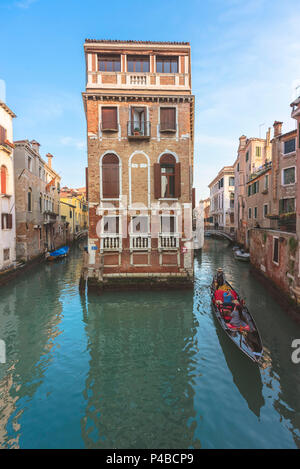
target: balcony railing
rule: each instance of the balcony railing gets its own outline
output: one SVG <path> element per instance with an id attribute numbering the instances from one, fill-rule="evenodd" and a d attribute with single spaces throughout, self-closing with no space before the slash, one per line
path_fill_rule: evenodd
<path id="1" fill-rule="evenodd" d="M 130 75 L 129 77 L 130 85 L 146 85 L 147 83 L 147 75 Z"/>
<path id="2" fill-rule="evenodd" d="M 151 248 L 151 238 L 150 234 L 131 234 L 130 237 L 130 249 L 133 250 L 150 250 Z"/>
<path id="3" fill-rule="evenodd" d="M 127 132 L 128 138 L 133 139 L 146 139 L 150 138 L 151 134 L 151 122 L 147 121 L 140 123 L 140 124 L 134 121 L 128 121 L 127 126 Z"/>
<path id="4" fill-rule="evenodd" d="M 101 250 L 113 251 L 117 251 L 121 250 L 122 246 L 122 239 L 121 235 L 117 234 L 105 234 L 101 235 Z"/>
<path id="5" fill-rule="evenodd" d="M 174 249 L 178 249 L 179 245 L 179 234 L 177 233 L 160 233 L 159 236 L 159 249 L 167 249 L 165 250 Z"/>

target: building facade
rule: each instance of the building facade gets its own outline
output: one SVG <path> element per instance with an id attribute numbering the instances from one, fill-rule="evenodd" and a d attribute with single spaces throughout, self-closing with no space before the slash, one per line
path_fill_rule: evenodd
<path id="1" fill-rule="evenodd" d="M 48 162 L 46 163 L 41 156 L 39 150 L 40 144 L 34 140 L 30 142 L 27 140 L 15 141 L 15 181 L 16 203 L 16 231 L 17 239 L 16 248 L 17 260 L 28 261 L 50 250 L 57 248 L 66 242 L 66 228 L 65 224 L 61 222 L 59 197 L 60 187 L 60 177 L 52 168 L 52 161 L 53 155 L 47 153 Z"/>
<path id="2" fill-rule="evenodd" d="M 118 282 L 124 284 L 140 282 L 156 285 L 190 284 L 193 275 L 192 224 L 193 147 L 194 134 L 194 97 L 191 93 L 191 67 L 189 43 L 126 41 L 86 40 L 84 47 L 86 60 L 87 83 L 83 99 L 87 122 L 88 152 L 88 190 L 89 211 L 88 274 L 91 284 L 100 278 L 102 286 L 110 286 L 118 276 Z"/>
<path id="3" fill-rule="evenodd" d="M 0 271 L 9 269 L 14 266 L 16 258 L 16 238 L 15 215 L 15 199 L 14 176 L 13 133 L 13 120 L 16 116 L 4 102 L 0 101 Z"/>
<path id="4" fill-rule="evenodd" d="M 261 226 L 268 226 L 270 220 L 266 218 L 266 214 L 270 213 L 270 207 L 265 207 L 269 202 L 271 193 L 270 186 L 271 183 L 270 174 L 272 162 L 272 144 L 270 138 L 270 129 L 268 129 L 265 139 L 257 138 L 247 138 L 244 134 L 240 138 L 237 158 L 234 164 L 235 180 L 235 201 L 234 205 L 235 221 L 235 231 L 237 241 L 245 247 L 249 249 L 249 230 L 254 227 Z"/>
<path id="5" fill-rule="evenodd" d="M 234 234 L 234 195 L 235 189 L 234 166 L 225 166 L 220 170 L 218 174 L 209 185 L 210 193 L 210 215 L 214 228 L 224 230 Z"/>
<path id="6" fill-rule="evenodd" d="M 76 234 L 88 229 L 88 207 L 86 197 L 86 188 L 75 189 L 71 189 L 67 187 L 63 187 L 60 193 L 61 216 L 62 220 L 68 224 L 70 237 L 72 240 Z"/>
<path id="7" fill-rule="evenodd" d="M 248 214 L 248 224 L 250 255 L 252 264 L 273 282 L 277 286 L 288 294 L 294 297 L 299 283 L 299 269 L 298 236 L 296 229 L 297 185 L 297 154 L 296 150 L 298 139 L 297 130 L 282 134 L 282 122 L 274 121 L 274 136 L 271 141 L 272 151 L 272 157 L 260 168 L 253 174 L 247 184 L 248 190 L 247 204 Z"/>

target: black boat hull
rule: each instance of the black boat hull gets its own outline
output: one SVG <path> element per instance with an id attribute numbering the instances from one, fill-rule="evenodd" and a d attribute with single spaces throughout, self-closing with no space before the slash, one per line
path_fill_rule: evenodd
<path id="1" fill-rule="evenodd" d="M 215 289 L 212 284 L 211 288 L 211 292 L 212 306 L 214 314 L 220 325 L 223 330 L 229 338 L 239 349 L 243 353 L 254 362 L 260 365 L 262 364 L 263 351 L 263 347 L 261 339 L 257 327 L 253 318 L 249 312 L 247 308 L 245 308 L 244 313 L 247 317 L 247 321 L 250 327 L 250 331 L 246 332 L 238 329 L 234 330 L 228 328 L 226 322 L 223 318 L 217 306 L 214 301 L 214 297 Z M 233 290 L 232 286 L 227 282 L 225 283 Z M 239 295 L 238 300 L 240 301 Z"/>

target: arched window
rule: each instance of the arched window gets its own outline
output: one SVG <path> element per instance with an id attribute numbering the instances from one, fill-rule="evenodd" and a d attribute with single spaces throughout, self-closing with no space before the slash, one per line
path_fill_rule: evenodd
<path id="1" fill-rule="evenodd" d="M 28 190 L 28 211 L 31 212 L 32 210 L 32 190 L 30 187 Z"/>
<path id="2" fill-rule="evenodd" d="M 119 170 L 119 158 L 114 154 L 106 154 L 102 160 L 102 198 L 119 198 L 120 193 Z"/>
<path id="3" fill-rule="evenodd" d="M 165 154 L 160 157 L 159 163 L 154 165 L 154 174 L 155 194 L 155 198 L 176 198 L 180 197 L 181 182 L 180 173 L 180 163 L 176 163 L 176 160 L 174 156 L 170 154 Z"/>
<path id="4" fill-rule="evenodd" d="M 7 170 L 6 166 L 2 165 L 1 168 L 1 194 L 6 194 L 7 192 Z"/>

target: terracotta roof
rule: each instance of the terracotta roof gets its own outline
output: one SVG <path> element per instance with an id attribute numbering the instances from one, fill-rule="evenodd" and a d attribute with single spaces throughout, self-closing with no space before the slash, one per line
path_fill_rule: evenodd
<path id="1" fill-rule="evenodd" d="M 166 41 L 149 41 L 135 40 L 131 40 L 101 39 L 85 39 L 86 44 L 87 43 L 116 43 L 123 44 L 121 43 L 132 44 L 146 44 L 150 45 L 152 44 L 171 45 L 183 45 L 188 46 L 191 44 L 188 42 Z"/>
<path id="2" fill-rule="evenodd" d="M 14 118 L 17 117 L 11 109 L 1 100 L 0 101 L 0 107 L 1 107 L 10 115 Z"/>

